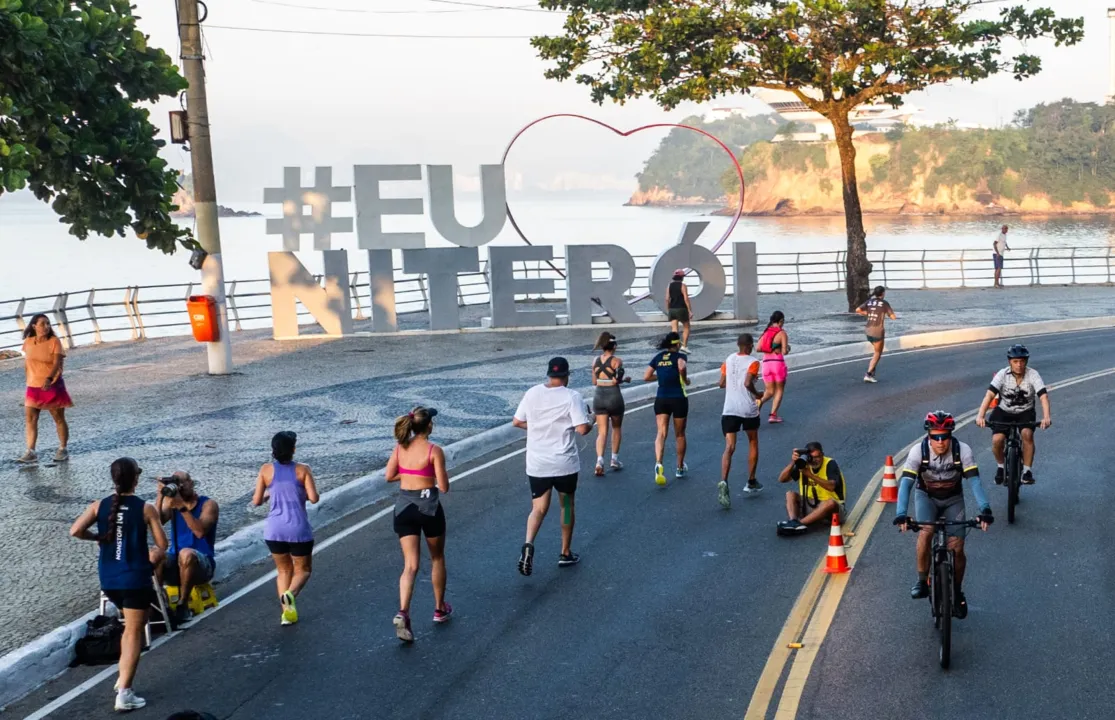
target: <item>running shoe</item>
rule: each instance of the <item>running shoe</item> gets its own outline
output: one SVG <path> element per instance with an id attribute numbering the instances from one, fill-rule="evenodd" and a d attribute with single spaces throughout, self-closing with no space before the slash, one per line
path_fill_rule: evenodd
<path id="1" fill-rule="evenodd" d="M 1033 485 L 1035 481 L 1032 471 L 1027 470 L 1022 473 L 1021 483 L 1025 485 Z"/>
<path id="2" fill-rule="evenodd" d="M 623 469 L 623 465 L 621 461 L 613 457 L 610 463 L 610 467 L 612 471 L 619 471 Z"/>
<path id="3" fill-rule="evenodd" d="M 953 611 L 954 616 L 958 619 L 965 619 L 968 614 L 968 606 L 966 598 L 963 592 L 957 591 Z"/>
<path id="4" fill-rule="evenodd" d="M 721 480 L 718 484 L 717 488 L 718 490 L 718 501 L 724 509 L 729 509 L 731 506 L 730 490 L 727 481 Z"/>
<path id="5" fill-rule="evenodd" d="M 283 607 L 281 625 L 291 625 L 298 622 L 298 615 L 295 602 L 295 598 L 291 592 L 287 590 L 281 597 L 281 603 Z"/>
<path id="6" fill-rule="evenodd" d="M 688 347 L 684 345 L 680 347 L 680 352 L 687 354 L 691 353 Z"/>
<path id="7" fill-rule="evenodd" d="M 39 462 L 37 454 L 34 450 L 28 449 L 25 454 L 17 458 L 16 462 L 24 464 L 30 464 Z"/>
<path id="8" fill-rule="evenodd" d="M 414 641 L 414 636 L 411 627 L 411 622 L 407 611 L 401 610 L 393 617 L 393 623 L 397 637 L 401 642 L 410 643 Z"/>
<path id="9" fill-rule="evenodd" d="M 869 373 L 864 375 L 863 381 L 866 383 L 878 383 L 877 379 L 871 374 Z"/>
<path id="10" fill-rule="evenodd" d="M 577 564 L 579 561 L 579 555 L 575 553 L 571 553 L 567 554 L 559 554 L 558 567 L 568 567 Z"/>
<path id="11" fill-rule="evenodd" d="M 114 708 L 116 712 L 127 712 L 144 708 L 146 704 L 145 700 L 135 694 L 134 690 L 130 688 L 118 691 L 115 701 Z"/>
<path id="12" fill-rule="evenodd" d="M 532 543 L 525 543 L 522 547 L 521 554 L 518 565 L 519 571 L 523 576 L 528 576 L 532 575 L 533 563 L 534 547 Z"/>
<path id="13" fill-rule="evenodd" d="M 749 478 L 748 482 L 743 491 L 748 494 L 756 494 L 762 491 L 763 485 L 754 478 Z"/>
<path id="14" fill-rule="evenodd" d="M 767 421 L 772 424 L 778 424 L 783 422 L 783 419 L 778 415 L 772 413 Z"/>
<path id="15" fill-rule="evenodd" d="M 54 456 L 54 462 L 64 462 L 69 460 L 69 454 L 67 448 L 59 448 L 56 452 Z"/>
<path id="16" fill-rule="evenodd" d="M 682 465 L 676 468 L 675 475 L 676 478 L 683 478 L 687 476 L 688 470 L 687 463 L 686 465 L 683 461 Z"/>
<path id="17" fill-rule="evenodd" d="M 996 485 L 1002 485 L 1005 481 L 1005 468 L 1001 466 L 998 467 L 994 476 L 994 481 Z"/>
<path id="18" fill-rule="evenodd" d="M 444 623 L 449 621 L 453 613 L 453 607 L 447 602 L 443 602 L 443 609 L 435 609 L 433 617 L 433 623 Z"/>
<path id="19" fill-rule="evenodd" d="M 662 463 L 657 463 L 655 466 L 655 483 L 660 486 L 664 486 L 668 483 L 664 474 L 664 469 Z"/>
<path id="20" fill-rule="evenodd" d="M 605 472 L 604 464 L 602 459 L 598 459 L 596 463 L 594 472 L 595 476 L 604 476 Z"/>
<path id="21" fill-rule="evenodd" d="M 778 535 L 798 535 L 807 531 L 809 527 L 796 520 L 786 520 L 778 523 L 777 528 Z"/>
<path id="22" fill-rule="evenodd" d="M 910 595 L 912 599 L 923 599 L 929 596 L 929 585 L 927 581 L 924 581 L 919 578 L 919 579 L 911 589 Z"/>

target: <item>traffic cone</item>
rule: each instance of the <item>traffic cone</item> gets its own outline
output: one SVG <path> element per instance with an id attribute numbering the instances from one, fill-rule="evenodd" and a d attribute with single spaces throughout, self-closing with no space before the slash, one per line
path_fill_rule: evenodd
<path id="1" fill-rule="evenodd" d="M 833 513 L 829 544 L 824 572 L 829 573 L 845 573 L 851 569 L 847 561 L 840 522 L 838 513 Z"/>
<path id="2" fill-rule="evenodd" d="M 889 454 L 886 458 L 880 497 L 876 501 L 883 503 L 896 503 L 898 499 L 898 488 L 893 459 Z"/>

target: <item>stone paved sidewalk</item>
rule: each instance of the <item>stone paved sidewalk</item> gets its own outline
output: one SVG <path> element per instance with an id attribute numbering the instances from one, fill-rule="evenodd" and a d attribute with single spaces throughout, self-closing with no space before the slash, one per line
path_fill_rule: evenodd
<path id="1" fill-rule="evenodd" d="M 112 491 L 107 467 L 117 456 L 132 455 L 144 466 L 149 483 L 140 494 L 152 498 L 154 477 L 185 468 L 197 479 L 199 490 L 221 503 L 221 538 L 259 518 L 246 510 L 258 466 L 269 459 L 269 438 L 280 428 L 299 433 L 299 459 L 313 466 L 322 492 L 383 466 L 392 448 L 392 420 L 418 402 L 440 408 L 435 438 L 444 445 L 508 421 L 523 391 L 542 378 L 548 357 L 564 354 L 574 367 L 572 386 L 587 387 L 592 345 L 599 330 L 558 328 L 528 331 L 356 338 L 275 343 L 264 330 L 237 333 L 233 350 L 238 372 L 225 378 L 206 375 L 205 353 L 187 337 L 74 349 L 67 362 L 66 380 L 77 405 L 71 412 L 71 462 L 22 468 L 10 460 L 22 452 L 24 379 L 21 360 L 0 361 L 0 402 L 10 410 L 0 417 L 0 562 L 0 655 L 94 608 L 97 588 L 94 548 L 68 538 L 68 527 L 88 502 Z M 901 318 L 888 326 L 891 335 L 951 328 L 1112 314 L 1112 290 L 1106 286 L 999 290 L 893 291 L 888 297 Z M 843 312 L 842 292 L 761 296 L 762 317 L 779 308 L 786 313 L 788 332 L 795 352 L 862 340 L 863 319 Z M 733 348 L 739 324 L 698 325 L 690 343 L 694 370 L 714 369 Z M 622 355 L 631 367 L 647 361 L 666 325 L 619 330 Z M 48 459 L 56 446 L 52 421 L 44 416 L 40 428 L 39 454 Z"/>

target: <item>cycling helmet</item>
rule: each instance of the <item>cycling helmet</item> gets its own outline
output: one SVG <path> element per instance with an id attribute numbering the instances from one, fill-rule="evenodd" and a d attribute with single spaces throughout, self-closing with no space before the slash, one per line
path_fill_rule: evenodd
<path id="1" fill-rule="evenodd" d="M 1015 344 L 1010 347 L 1007 354 L 1008 359 L 1029 359 L 1030 354 L 1027 348 L 1023 345 L 1019 344 Z"/>
<path id="2" fill-rule="evenodd" d="M 926 431 L 937 431 L 952 432 L 955 428 L 955 420 L 952 414 L 939 410 L 928 413 L 923 424 Z"/>

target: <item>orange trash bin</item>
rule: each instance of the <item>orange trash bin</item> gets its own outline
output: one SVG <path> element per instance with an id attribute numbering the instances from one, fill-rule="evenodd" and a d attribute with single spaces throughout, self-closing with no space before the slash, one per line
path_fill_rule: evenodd
<path id="1" fill-rule="evenodd" d="M 187 300 L 187 309 L 194 338 L 199 342 L 214 342 L 219 340 L 219 329 L 216 299 L 212 296 L 204 295 L 190 296 Z"/>

